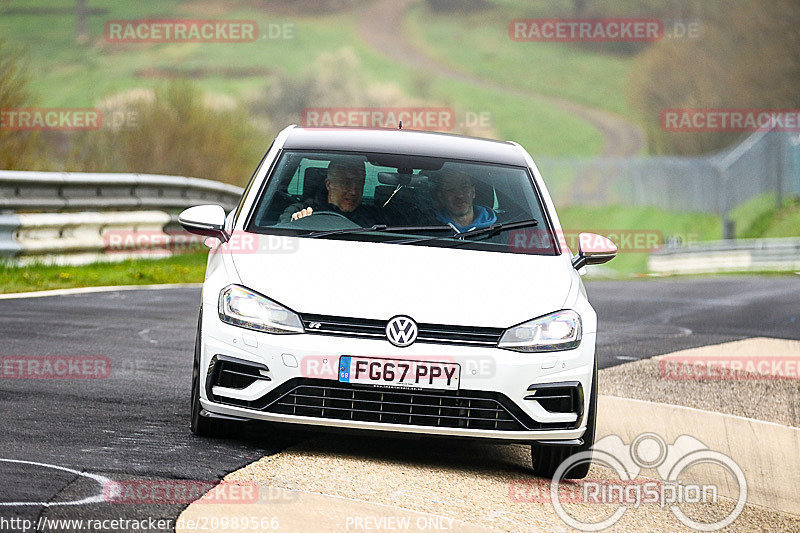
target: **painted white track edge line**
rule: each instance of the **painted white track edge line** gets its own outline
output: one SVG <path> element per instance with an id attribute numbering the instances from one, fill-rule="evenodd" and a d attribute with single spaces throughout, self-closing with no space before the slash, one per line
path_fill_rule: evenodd
<path id="1" fill-rule="evenodd" d="M 798 430 L 800 431 L 800 428 L 793 426 L 789 426 L 773 422 L 724 413 L 679 405 L 631 398 L 627 398 L 619 396 L 607 395 L 598 395 L 615 399 L 626 400 L 659 406 L 683 409 L 704 413 L 737 419 L 749 422 L 755 422 L 763 424 L 767 424 L 778 427 L 783 428 Z"/>
<path id="2" fill-rule="evenodd" d="M 131 285 L 109 286 L 83 287 L 15 293 L 0 294 L 0 300 L 11 299 L 36 298 L 42 297 L 109 292 L 139 290 L 160 290 L 174 288 L 181 288 L 185 287 L 198 288 L 202 287 L 202 283 L 176 283 L 174 284 Z"/>

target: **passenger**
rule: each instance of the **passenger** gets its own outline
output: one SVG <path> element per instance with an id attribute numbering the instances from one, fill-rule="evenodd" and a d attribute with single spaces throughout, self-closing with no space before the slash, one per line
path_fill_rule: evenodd
<path id="1" fill-rule="evenodd" d="M 476 188 L 472 177 L 462 171 L 450 170 L 444 172 L 440 178 L 432 180 L 434 197 L 438 204 L 436 216 L 439 221 L 451 225 L 460 232 L 487 227 L 497 222 L 497 214 L 490 208 L 475 204 Z"/>
<path id="2" fill-rule="evenodd" d="M 309 216 L 316 212 L 332 212 L 341 214 L 357 224 L 367 227 L 381 222 L 383 217 L 380 209 L 362 204 L 365 181 L 365 169 L 363 163 L 333 161 L 329 164 L 323 188 L 317 193 L 317 198 L 301 203 L 296 203 L 288 207 L 280 217 L 281 222 L 288 222 Z"/>

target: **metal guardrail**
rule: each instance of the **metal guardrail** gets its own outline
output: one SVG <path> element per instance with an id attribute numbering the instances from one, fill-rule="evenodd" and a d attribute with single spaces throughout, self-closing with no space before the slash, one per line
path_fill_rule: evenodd
<path id="1" fill-rule="evenodd" d="M 193 238 L 184 232 L 175 233 L 166 229 L 173 217 L 165 211 L 126 211 L 115 212 L 48 213 L 0 215 L 0 258 L 12 258 L 17 265 L 38 262 L 62 264 L 83 264 L 98 261 L 167 256 L 176 250 L 186 249 L 189 243 L 200 243 L 202 239 Z"/>
<path id="2" fill-rule="evenodd" d="M 0 170 L 0 211 L 43 211 L 47 212 L 89 210 L 144 210 L 149 209 L 178 210 L 205 203 L 221 204 L 227 211 L 233 209 L 241 198 L 242 188 L 208 180 L 187 177 L 139 174 L 34 172 Z"/>
<path id="3" fill-rule="evenodd" d="M 23 171 L 0 171 L 0 257 L 22 263 L 37 261 L 78 264 L 101 260 L 148 256 L 147 246 L 129 253 L 109 249 L 108 234 L 125 235 L 134 240 L 139 236 L 155 245 L 168 243 L 173 239 L 178 211 L 196 205 L 209 203 L 222 205 L 228 212 L 237 205 L 243 191 L 238 187 L 207 180 L 186 177 L 138 174 L 33 172 Z M 169 255 L 169 250 L 152 250 L 152 255 Z"/>
<path id="4" fill-rule="evenodd" d="M 647 266 L 651 272 L 665 274 L 689 274 L 733 272 L 784 271 L 800 271 L 800 238 L 773 238 L 769 239 L 751 239 L 716 241 L 697 243 L 678 248 L 666 248 L 650 255 Z"/>
<path id="5" fill-rule="evenodd" d="M 781 206 L 785 196 L 800 196 L 800 134 L 780 131 L 756 131 L 734 147 L 716 153 L 692 157 L 666 156 L 644 156 L 621 158 L 597 157 L 582 158 L 572 157 L 537 157 L 536 161 L 557 206 L 588 205 L 653 206 L 672 211 L 695 211 L 718 214 L 725 220 L 723 238 L 733 238 L 736 232 L 729 215 L 733 208 L 758 196 L 767 195 L 773 198 L 776 206 Z"/>

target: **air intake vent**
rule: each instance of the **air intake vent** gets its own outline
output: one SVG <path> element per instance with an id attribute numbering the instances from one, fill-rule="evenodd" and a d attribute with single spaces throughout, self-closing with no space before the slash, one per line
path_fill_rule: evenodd
<path id="1" fill-rule="evenodd" d="M 583 413 L 583 405 L 584 401 L 582 385 L 575 380 L 574 382 L 549 383 L 530 385 L 527 390 L 533 393 L 524 397 L 525 400 L 536 400 L 545 410 L 555 413 L 574 413 L 580 418 Z"/>
<path id="2" fill-rule="evenodd" d="M 243 360 L 224 355 L 218 354 L 212 358 L 210 365 L 209 380 L 211 387 L 217 386 L 221 387 L 237 389 L 242 389 L 259 380 L 263 380 L 270 381 L 268 366 L 265 365 Z"/>

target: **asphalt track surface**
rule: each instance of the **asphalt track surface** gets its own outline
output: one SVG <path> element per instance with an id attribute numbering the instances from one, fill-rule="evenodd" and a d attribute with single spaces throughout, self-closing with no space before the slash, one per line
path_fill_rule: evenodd
<path id="1" fill-rule="evenodd" d="M 253 425 L 229 439 L 213 440 L 194 438 L 188 428 L 192 354 L 199 301 L 199 288 L 155 289 L 0 300 L 0 356 L 80 355 L 105 356 L 111 359 L 112 372 L 106 380 L 0 379 L 0 530 L 15 531 L 9 519 L 75 518 L 94 519 L 175 519 L 185 505 L 180 503 L 159 505 L 106 503 L 101 496 L 104 480 L 214 480 L 256 459 L 303 440 L 308 435 L 302 432 L 266 437 L 269 426 Z M 599 315 L 598 353 L 600 368 L 681 349 L 758 336 L 800 339 L 800 275 L 775 277 L 733 277 L 587 283 L 590 298 Z M 62 505 L 88 497 L 100 500 L 78 505 Z"/>

